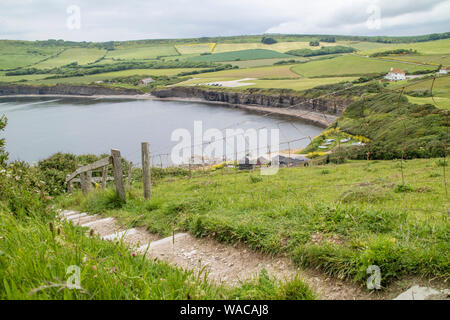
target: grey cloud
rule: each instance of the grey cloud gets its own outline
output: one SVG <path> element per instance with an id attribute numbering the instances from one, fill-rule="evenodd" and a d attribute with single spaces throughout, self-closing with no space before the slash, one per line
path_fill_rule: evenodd
<path id="1" fill-rule="evenodd" d="M 291 33 L 330 33 L 334 34 L 405 35 L 450 31 L 450 18 L 443 19 L 437 8 L 450 3 L 450 0 L 424 0 L 420 1 L 400 0 L 320 0 L 310 1 L 288 0 L 269 1 L 251 0 L 152 0 L 146 1 L 130 0 L 126 1 L 106 0 L 91 1 L 85 0 L 0 0 L 0 38 L 35 40 L 39 39 L 58 38 L 81 41 L 99 41 L 156 38 L 174 38 L 225 35 L 258 34 L 266 32 Z M 368 16 L 367 9 L 373 3 L 381 8 L 382 19 L 386 22 L 380 30 L 369 30 L 364 26 Z M 67 15 L 66 8 L 73 4 L 81 7 L 81 30 L 69 30 L 66 25 Z M 411 20 L 404 19 L 411 16 Z"/>

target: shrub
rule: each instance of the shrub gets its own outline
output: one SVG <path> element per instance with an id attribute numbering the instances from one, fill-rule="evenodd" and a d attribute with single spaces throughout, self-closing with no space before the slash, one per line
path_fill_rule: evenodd
<path id="1" fill-rule="evenodd" d="M 0 167 L 5 164 L 5 163 L 7 160 L 7 156 L 8 156 L 4 149 L 5 145 L 5 139 L 3 138 L 1 139 L 0 140 Z M 7 120 L 5 116 L 0 116 L 0 132 L 3 131 L 6 126 L 7 122 Z"/>
<path id="2" fill-rule="evenodd" d="M 307 57 L 323 55 L 342 53 L 351 53 L 356 51 L 356 49 L 350 47 L 340 46 L 332 46 L 328 47 L 322 47 L 320 50 L 302 49 L 292 50 L 285 53 L 288 54 L 303 57 Z"/>
<path id="3" fill-rule="evenodd" d="M 269 45 L 277 43 L 277 42 L 274 38 L 268 37 L 263 36 L 261 41 L 263 44 L 267 44 Z"/>

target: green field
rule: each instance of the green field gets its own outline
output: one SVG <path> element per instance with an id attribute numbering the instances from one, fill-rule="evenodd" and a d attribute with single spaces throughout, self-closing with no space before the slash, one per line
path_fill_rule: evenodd
<path id="1" fill-rule="evenodd" d="M 188 54 L 194 54 L 209 53 L 213 52 L 216 44 L 214 43 L 208 43 L 204 44 L 193 44 L 175 45 L 175 49 L 181 54 L 183 55 Z"/>
<path id="2" fill-rule="evenodd" d="M 430 104 L 435 105 L 440 108 L 450 110 L 450 96 L 448 97 L 439 97 L 437 96 L 433 98 L 431 97 L 417 97 L 407 96 L 408 100 L 412 103 L 419 104 Z"/>
<path id="3" fill-rule="evenodd" d="M 390 50 L 401 49 L 413 49 L 418 51 L 419 53 L 428 55 L 441 54 L 450 54 L 450 39 L 445 39 L 443 40 L 439 40 L 433 41 L 412 43 L 392 44 L 386 44 L 382 46 L 376 46 L 376 48 L 366 48 L 361 50 L 361 54 L 369 55 L 374 53 L 379 52 Z"/>
<path id="4" fill-rule="evenodd" d="M 419 71 L 433 71 L 440 64 L 449 65 L 450 39 L 432 41 L 407 43 L 409 38 L 402 39 L 403 43 L 381 43 L 368 38 L 338 36 L 333 43 L 321 41 L 319 46 L 310 46 L 309 41 L 320 40 L 321 37 L 286 35 L 273 35 L 278 42 L 271 45 L 263 44 L 257 36 L 229 37 L 220 37 L 204 39 L 144 40 L 106 43 L 83 43 L 80 47 L 75 43 L 66 44 L 62 41 L 53 41 L 38 43 L 22 41 L 0 41 L 0 69 L 16 69 L 21 67 L 47 69 L 65 66 L 74 62 L 84 66 L 88 65 L 106 69 L 105 65 L 132 63 L 179 63 L 181 68 L 173 69 L 169 68 L 146 70 L 137 65 L 130 70 L 100 73 L 82 77 L 75 74 L 82 74 L 86 69 L 71 67 L 58 72 L 64 75 L 58 79 L 43 79 L 53 74 L 30 74 L 25 70 L 24 74 L 7 77 L 0 70 L 0 82 L 16 83 L 21 82 L 33 84 L 50 84 L 62 83 L 85 84 L 117 77 L 138 75 L 145 76 L 176 76 L 181 72 L 195 72 L 203 69 L 189 67 L 190 62 L 206 63 L 205 67 L 213 69 L 220 65 L 229 64 L 239 69 L 214 72 L 192 74 L 190 80 L 180 83 L 188 85 L 248 78 L 255 78 L 250 87 L 303 90 L 308 89 L 315 85 L 322 85 L 355 80 L 355 77 L 363 77 L 368 74 L 387 73 L 393 66 L 411 73 Z M 353 47 L 358 50 L 357 54 L 337 55 L 333 54 L 306 58 L 297 57 L 285 54 L 288 50 L 305 49 L 319 50 L 322 46 L 335 46 L 337 45 Z M 419 54 L 399 56 L 391 56 L 377 59 L 364 57 L 363 55 L 398 48 L 417 49 Z M 435 93 L 442 98 L 449 92 L 447 87 L 442 89 L 436 88 Z M 292 64 L 280 65 L 273 64 L 291 60 L 298 61 Z M 390 40 L 395 42 L 395 38 L 382 37 L 381 40 Z M 75 75 L 71 77 L 64 77 L 65 71 Z M 393 87 L 398 84 L 388 84 Z M 446 106 L 448 102 L 441 101 Z"/>
<path id="5" fill-rule="evenodd" d="M 235 51 L 220 53 L 216 53 L 209 55 L 204 55 L 195 57 L 188 59 L 192 61 L 207 62 L 225 62 L 230 61 L 249 60 L 266 59 L 283 58 L 287 58 L 294 57 L 286 54 L 270 50 L 262 49 L 249 49 L 247 50 Z"/>
<path id="6" fill-rule="evenodd" d="M 88 75 L 80 77 L 75 77 L 52 79 L 44 79 L 37 76 L 44 76 L 40 75 L 28 76 L 29 77 L 35 77 L 29 80 L 36 80 L 32 83 L 49 85 L 60 84 L 88 84 L 97 81 L 105 81 L 118 77 L 124 77 L 136 75 L 139 75 L 143 77 L 160 76 L 173 76 L 177 75 L 182 72 L 186 72 L 194 70 L 200 70 L 202 69 L 182 68 L 175 68 L 171 69 L 135 69 L 96 74 L 92 75 Z M 27 79 L 27 76 L 14 76 L 14 78 L 19 79 Z M 0 83 L 4 78 L 6 81 L 11 77 L 0 77 Z"/>
<path id="7" fill-rule="evenodd" d="M 387 73 L 391 67 L 399 68 L 405 71 L 412 72 L 420 70 L 432 70 L 436 67 L 426 66 L 420 66 L 399 62 L 384 61 L 382 60 L 362 57 L 355 55 L 344 55 L 331 59 L 308 62 L 303 64 L 295 65 L 291 70 L 305 77 L 320 76 L 356 75 L 362 75 L 370 73 Z"/>
<path id="8" fill-rule="evenodd" d="M 0 40 L 0 70 L 15 69 L 21 67 L 32 65 L 48 58 L 55 55 L 64 49 L 56 47 L 51 46 L 45 47 L 35 46 L 31 43 L 27 43 L 22 41 L 6 41 Z"/>
<path id="9" fill-rule="evenodd" d="M 283 65 L 281 66 L 271 66 L 240 69 L 227 70 L 209 73 L 204 73 L 196 75 L 194 79 L 190 80 L 189 79 L 189 83 L 212 82 L 209 80 L 214 79 L 213 81 L 219 81 L 236 80 L 246 78 L 255 78 L 259 79 L 264 78 L 292 78 L 292 79 L 300 77 L 297 74 L 291 71 L 291 65 Z"/>
<path id="10" fill-rule="evenodd" d="M 432 88 L 433 78 L 401 81 L 394 83 L 390 83 L 389 88 L 395 89 L 399 90 L 406 86 L 405 91 L 407 93 L 416 91 L 417 92 L 422 92 L 427 90 L 429 91 L 433 90 L 432 92 L 435 97 L 450 98 L 450 76 L 438 76 L 434 82 L 433 89 Z"/>
<path id="11" fill-rule="evenodd" d="M 93 63 L 105 56 L 106 52 L 105 50 L 93 48 L 71 48 L 65 50 L 56 56 L 33 66 L 33 67 L 41 69 L 49 69 L 59 67 L 70 64 L 76 61 L 79 65 L 83 65 Z"/>
<path id="12" fill-rule="evenodd" d="M 337 83 L 347 81 L 352 81 L 358 79 L 355 77 L 333 77 L 329 78 L 315 78 L 311 79 L 307 78 L 303 78 L 290 80 L 257 80 L 259 79 L 253 80 L 242 81 L 239 83 L 243 84 L 248 83 L 249 85 L 234 88 L 234 90 L 244 90 L 248 88 L 275 89 L 290 89 L 300 91 L 310 89 L 317 86 Z M 244 79 L 241 77 L 233 77 L 227 78 L 223 77 L 217 78 L 197 78 L 176 84 L 179 86 L 186 86 L 218 82 L 225 81 L 237 80 Z"/>
<path id="13" fill-rule="evenodd" d="M 281 42 L 270 45 L 259 43 L 248 43 L 236 44 L 230 43 L 222 44 L 218 44 L 213 52 L 217 53 L 233 51 L 238 51 L 252 49 L 263 49 L 277 51 L 283 53 L 291 50 L 302 49 L 310 49 L 315 50 L 320 49 L 321 46 L 335 46 L 340 44 L 338 43 L 331 43 L 321 42 L 319 47 L 313 47 L 309 45 L 309 42 Z"/>
<path id="14" fill-rule="evenodd" d="M 438 54 L 440 55 L 392 55 L 385 57 L 380 57 L 391 60 L 396 60 L 404 62 L 411 62 L 419 64 L 429 64 L 438 67 L 439 65 L 448 66 L 450 65 L 450 54 L 445 54 L 447 55 Z"/>
<path id="15" fill-rule="evenodd" d="M 127 47 L 120 49 L 113 50 L 108 52 L 105 58 L 107 59 L 124 60 L 130 60 L 128 59 L 137 60 L 141 59 L 143 60 L 154 59 L 158 57 L 173 56 L 177 56 L 178 54 L 173 46 L 167 45 L 161 45 L 163 46 L 139 47 Z"/>
<path id="16" fill-rule="evenodd" d="M 299 91 L 310 89 L 314 87 L 323 85 L 339 83 L 340 82 L 349 82 L 353 81 L 357 79 L 357 77 L 333 77 L 329 78 L 314 78 L 312 79 L 308 78 L 304 78 L 292 80 L 254 80 L 248 81 L 255 84 L 250 86 L 242 87 L 242 89 L 249 88 L 257 88 L 268 89 L 272 88 L 277 89 L 291 89 Z"/>

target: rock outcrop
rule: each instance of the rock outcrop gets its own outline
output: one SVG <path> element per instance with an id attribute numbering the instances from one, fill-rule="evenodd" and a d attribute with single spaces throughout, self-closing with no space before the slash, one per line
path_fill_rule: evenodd
<path id="1" fill-rule="evenodd" d="M 267 107 L 282 108 L 288 108 L 311 111 L 336 115 L 340 115 L 352 101 L 347 98 L 335 98 L 337 99 L 323 98 L 313 99 L 296 95 L 282 94 L 258 93 L 222 91 L 217 91 L 194 87 L 173 87 L 153 91 L 152 94 L 159 98 L 184 98 L 188 99 L 197 98 L 205 101 L 218 102 L 240 105 L 255 105 Z"/>
<path id="2" fill-rule="evenodd" d="M 142 94 L 138 90 L 121 88 L 115 88 L 99 86 L 84 86 L 66 85 L 44 86 L 11 85 L 4 85 L 0 87 L 0 95 L 53 95 L 51 94 L 60 95 L 79 95 L 83 96 L 102 95 L 131 95 Z"/>

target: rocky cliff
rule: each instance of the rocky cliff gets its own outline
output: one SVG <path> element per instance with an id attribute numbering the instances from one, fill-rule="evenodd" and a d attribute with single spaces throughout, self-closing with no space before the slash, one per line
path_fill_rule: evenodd
<path id="1" fill-rule="evenodd" d="M 153 91 L 152 94 L 159 98 L 197 98 L 205 101 L 220 102 L 239 105 L 255 105 L 267 107 L 282 108 L 288 108 L 311 111 L 336 115 L 340 115 L 352 101 L 348 98 L 332 99 L 323 98 L 313 99 L 296 95 L 282 94 L 259 93 L 243 92 L 216 91 L 195 87 L 173 87 Z"/>
<path id="2" fill-rule="evenodd" d="M 83 96 L 102 95 L 131 95 L 142 94 L 138 90 L 119 88 L 113 88 L 98 86 L 81 86 L 67 85 L 45 86 L 37 86 L 15 85 L 0 86 L 0 95 L 53 95 L 51 94 L 60 95 L 79 95 Z"/>

